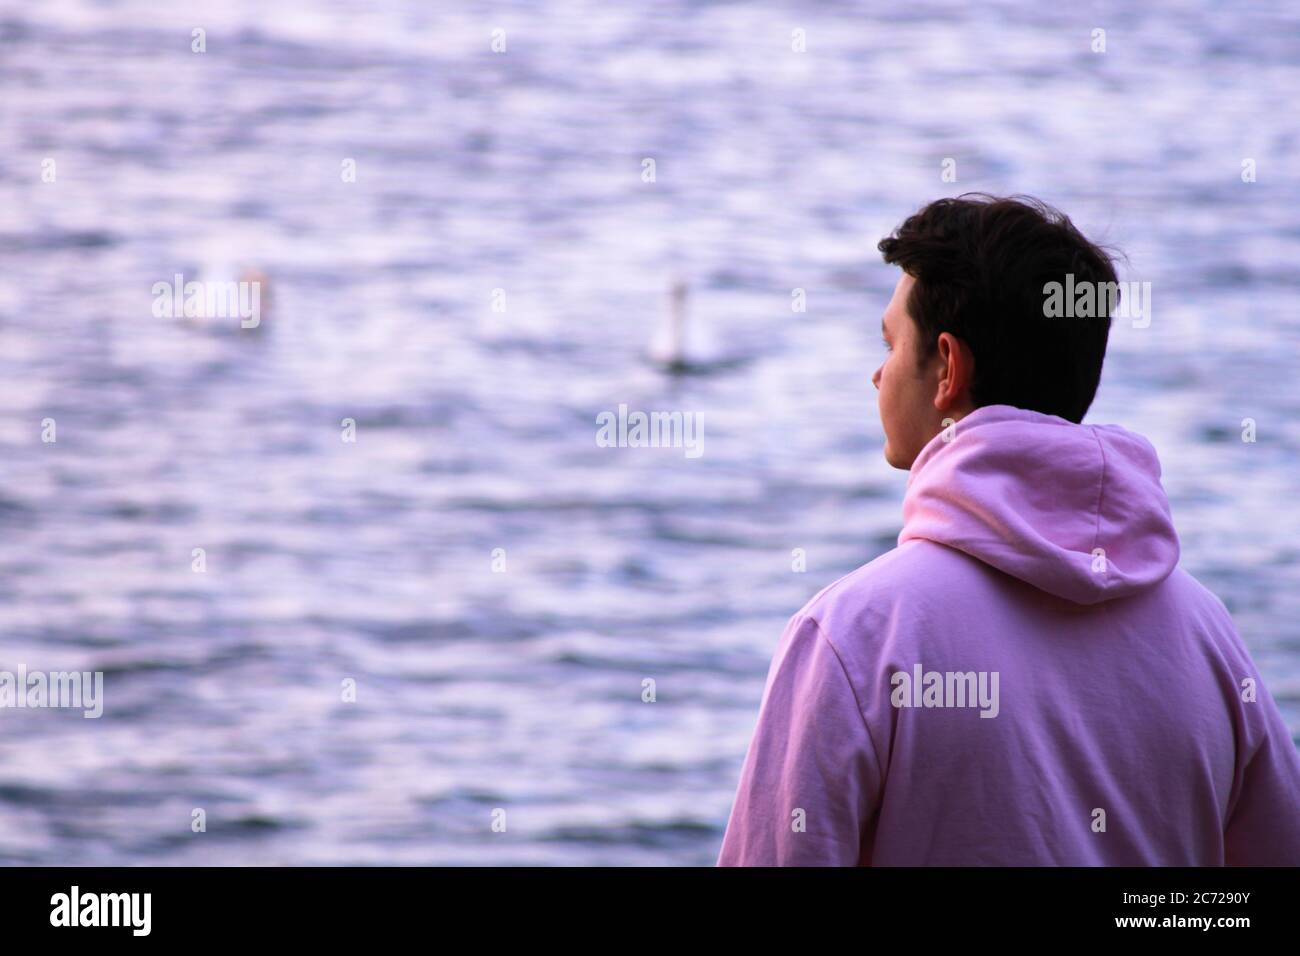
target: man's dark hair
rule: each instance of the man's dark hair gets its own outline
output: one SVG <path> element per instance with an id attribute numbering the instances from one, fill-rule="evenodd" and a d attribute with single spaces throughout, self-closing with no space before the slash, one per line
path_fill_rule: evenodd
<path id="1" fill-rule="evenodd" d="M 905 220 L 895 233 L 877 244 L 885 262 L 899 266 L 916 280 L 906 306 L 919 331 L 918 362 L 922 363 L 935 353 L 939 334 L 946 331 L 965 342 L 973 352 L 975 366 L 971 394 L 973 405 L 1006 404 L 1080 422 L 1096 395 L 1109 334 L 1111 295 L 1097 294 L 1092 317 L 1048 315 L 1045 285 L 1056 281 L 1064 286 L 1070 273 L 1076 289 L 1083 283 L 1095 283 L 1096 290 L 1115 290 L 1116 276 L 1109 254 L 1085 238 L 1065 215 L 1038 200 L 1022 196 L 1000 198 L 977 192 L 933 201 Z"/>

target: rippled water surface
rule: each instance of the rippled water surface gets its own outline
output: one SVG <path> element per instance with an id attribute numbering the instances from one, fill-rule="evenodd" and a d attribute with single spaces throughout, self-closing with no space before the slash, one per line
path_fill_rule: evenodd
<path id="1" fill-rule="evenodd" d="M 874 244 L 919 203 L 966 189 L 1031 193 L 1063 206 L 1090 235 L 1126 251 L 1125 277 L 1153 283 L 1151 326 L 1118 323 L 1091 422 L 1117 422 L 1147 435 L 1160 451 L 1187 567 L 1227 602 L 1293 732 L 1300 732 L 1300 316 L 1299 10 L 1293 4 L 1017 5 L 739 3 L 73 3 L 6 4 L 0 27 L 0 667 L 103 670 L 106 715 L 19 710 L 0 713 L 0 861 L 15 863 L 382 863 L 709 864 L 714 862 L 773 649 L 786 618 L 819 588 L 894 545 L 905 475 L 886 466 L 870 374 L 883 358 L 877 328 L 894 280 Z M 158 280 L 236 277 L 251 268 L 267 276 L 269 297 L 259 329 L 154 317 L 151 288 Z M 597 448 L 595 416 L 618 405 L 698 413 L 705 450 Z M 718 364 L 700 375 L 668 377 L 647 360 L 674 276 L 688 281 L 693 347 Z M 193 808 L 207 810 L 207 834 L 190 833 Z M 1090 51 L 1093 28 L 1107 29 L 1107 52 Z M 493 809 L 507 809 L 507 832 L 490 832 Z M 1258 442 L 1239 440 L 1245 417 L 1257 420 Z M 807 573 L 791 573 L 792 549 L 806 550 Z M 956 159 L 957 183 L 940 182 L 944 158 Z M 205 29 L 207 53 L 191 52 L 193 28 Z M 1257 183 L 1241 182 L 1244 158 L 1256 160 Z M 806 30 L 807 53 L 791 51 L 793 29 Z M 41 442 L 42 420 L 55 419 L 57 442 Z M 794 288 L 806 289 L 807 312 L 791 311 Z"/>

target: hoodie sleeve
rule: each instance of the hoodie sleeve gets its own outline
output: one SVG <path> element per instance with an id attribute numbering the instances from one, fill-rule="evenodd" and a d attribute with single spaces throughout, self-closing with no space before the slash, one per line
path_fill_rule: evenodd
<path id="1" fill-rule="evenodd" d="M 1225 833 L 1225 864 L 1231 866 L 1300 866 L 1300 755 L 1276 705 L 1260 681 L 1257 701 L 1239 704 L 1246 714 L 1246 726 L 1252 729 L 1240 758 L 1237 798 L 1229 813 Z"/>
<path id="2" fill-rule="evenodd" d="M 867 824 L 875 815 L 882 783 L 874 747 L 851 683 L 837 653 L 815 620 L 800 614 L 789 621 L 770 666 L 757 723 L 747 754 L 717 866 L 854 866 L 860 863 Z"/>

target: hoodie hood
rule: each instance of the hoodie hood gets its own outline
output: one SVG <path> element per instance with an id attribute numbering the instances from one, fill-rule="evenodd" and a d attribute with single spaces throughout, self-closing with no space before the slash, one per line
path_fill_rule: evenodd
<path id="1" fill-rule="evenodd" d="M 1136 593 L 1163 581 L 1176 567 L 1180 551 L 1155 449 L 1145 438 L 1115 425 L 1080 425 L 1058 417 L 1004 405 L 981 406 L 957 422 L 926 445 L 912 466 L 903 505 L 904 524 L 897 543 L 921 538 L 954 548 L 1041 590 L 1079 604 L 1089 605 Z"/>

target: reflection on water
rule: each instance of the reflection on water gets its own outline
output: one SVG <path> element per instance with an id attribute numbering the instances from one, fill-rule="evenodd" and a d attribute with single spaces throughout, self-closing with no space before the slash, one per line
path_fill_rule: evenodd
<path id="1" fill-rule="evenodd" d="M 1299 449 L 1296 138 L 1289 102 L 1300 85 L 1300 29 L 1285 3 L 1255 5 L 1250 23 L 1207 4 L 1167 3 L 1164 17 L 1103 3 L 1084 11 L 924 2 L 895 17 L 840 3 L 809 11 L 782 4 L 461 5 L 454 11 L 325 2 L 285 20 L 253 2 L 156 4 L 33 3 L 0 16 L 0 217 L 1 667 L 104 670 L 106 716 L 16 710 L 0 715 L 0 861 L 48 863 L 713 863 L 775 642 L 787 617 L 820 587 L 893 545 L 905 475 L 885 466 L 870 374 L 882 358 L 876 328 L 894 279 L 873 244 L 922 201 L 967 189 L 1031 192 L 1063 206 L 1089 234 L 1127 250 L 1126 278 L 1153 283 L 1151 327 L 1117 327 L 1093 421 L 1116 421 L 1148 435 L 1160 451 L 1188 568 L 1228 602 L 1293 730 L 1300 731 L 1300 533 L 1294 480 Z M 274 300 L 254 335 L 222 323 L 155 318 L 150 288 L 173 279 L 234 280 L 261 270 Z M 696 412 L 705 424 L 705 451 L 596 447 L 596 415 L 620 405 Z M 691 332 L 724 362 L 700 375 L 667 375 L 653 359 L 672 282 L 688 282 Z M 1108 26 L 1109 52 L 1090 52 L 1091 29 Z M 1244 417 L 1258 421 L 1258 443 L 1239 441 Z M 1241 182 L 1242 159 L 1257 159 L 1258 182 Z M 207 53 L 190 52 L 194 26 L 205 28 Z M 790 51 L 793 28 L 807 31 L 807 53 Z M 807 574 L 791 573 L 793 549 L 807 552 Z M 57 443 L 41 443 L 42 420 L 57 422 Z M 956 160 L 957 183 L 939 181 L 944 159 Z M 197 807 L 207 811 L 207 834 L 189 830 Z M 507 832 L 490 831 L 496 807 L 507 809 Z M 490 30 L 500 27 L 508 52 L 491 53 Z"/>

